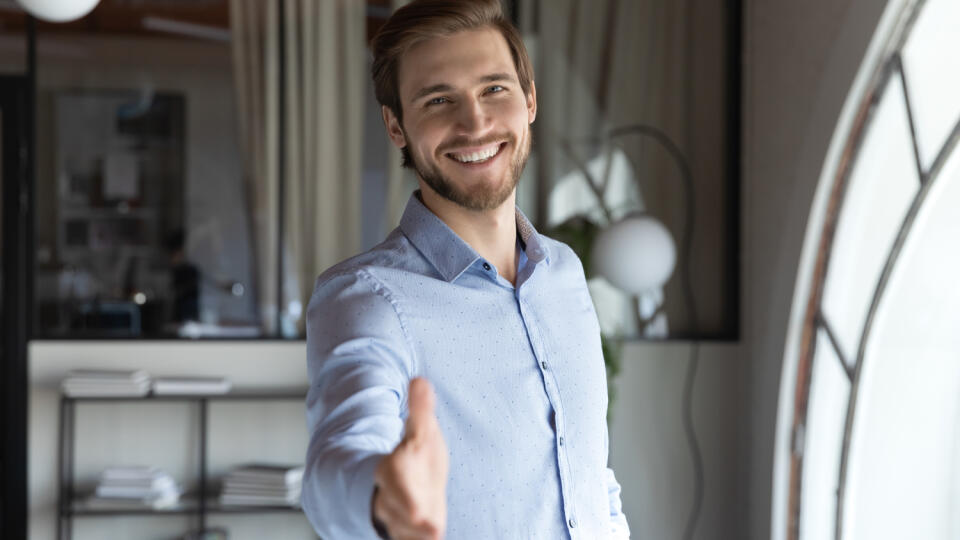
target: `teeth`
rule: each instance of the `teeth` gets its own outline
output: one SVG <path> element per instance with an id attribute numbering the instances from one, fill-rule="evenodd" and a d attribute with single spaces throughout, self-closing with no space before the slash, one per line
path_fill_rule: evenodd
<path id="1" fill-rule="evenodd" d="M 465 163 L 484 161 L 496 155 L 499 150 L 499 144 L 486 150 L 465 154 L 458 154 L 454 153 L 450 155 L 459 161 Z"/>

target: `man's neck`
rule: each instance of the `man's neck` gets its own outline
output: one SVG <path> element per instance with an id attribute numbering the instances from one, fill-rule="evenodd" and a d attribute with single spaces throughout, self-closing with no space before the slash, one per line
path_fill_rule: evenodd
<path id="1" fill-rule="evenodd" d="M 517 240 L 515 198 L 515 191 L 497 208 L 484 211 L 469 210 L 438 195 L 421 181 L 420 183 L 422 203 L 438 217 L 481 256 L 495 266 L 499 274 L 512 284 L 516 283 L 517 263 Z"/>

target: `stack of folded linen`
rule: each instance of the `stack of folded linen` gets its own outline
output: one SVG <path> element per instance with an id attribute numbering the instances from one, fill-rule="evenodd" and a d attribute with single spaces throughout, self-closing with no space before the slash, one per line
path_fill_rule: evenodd
<path id="1" fill-rule="evenodd" d="M 139 506 L 157 509 L 169 508 L 177 504 L 182 493 L 181 489 L 167 472 L 155 467 L 135 466 L 118 467 L 107 468 L 101 475 L 94 495 L 86 500 L 89 507 Z"/>
<path id="2" fill-rule="evenodd" d="M 223 377 L 162 377 L 160 378 L 154 378 L 152 382 L 152 390 L 154 395 L 207 395 L 226 394 L 231 389 L 231 384 L 229 380 Z"/>
<path id="3" fill-rule="evenodd" d="M 220 498 L 221 505 L 280 506 L 299 506 L 302 477 L 305 469 L 301 466 L 251 464 L 236 467 L 226 476 Z"/>
<path id="4" fill-rule="evenodd" d="M 150 390 L 150 376 L 144 371 L 140 370 L 132 371 L 110 370 L 75 370 L 70 372 L 62 384 L 63 393 L 70 397 L 136 397 L 146 395 Z"/>

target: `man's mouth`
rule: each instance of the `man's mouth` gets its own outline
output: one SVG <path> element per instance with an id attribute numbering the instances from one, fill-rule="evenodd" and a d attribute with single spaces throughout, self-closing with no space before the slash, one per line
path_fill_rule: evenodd
<path id="1" fill-rule="evenodd" d="M 463 164 L 477 164 L 486 162 L 497 156 L 506 145 L 506 142 L 501 142 L 480 147 L 476 147 L 453 152 L 448 152 L 445 155 Z"/>

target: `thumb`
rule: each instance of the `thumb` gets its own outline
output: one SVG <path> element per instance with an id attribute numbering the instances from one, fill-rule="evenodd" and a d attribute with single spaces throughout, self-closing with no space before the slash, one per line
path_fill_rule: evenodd
<path id="1" fill-rule="evenodd" d="M 426 379 L 417 377 L 410 382 L 408 393 L 408 402 L 409 414 L 406 422 L 405 439 L 417 439 L 425 435 L 431 423 L 436 421 L 434 412 L 435 402 L 434 392 L 430 384 Z"/>

